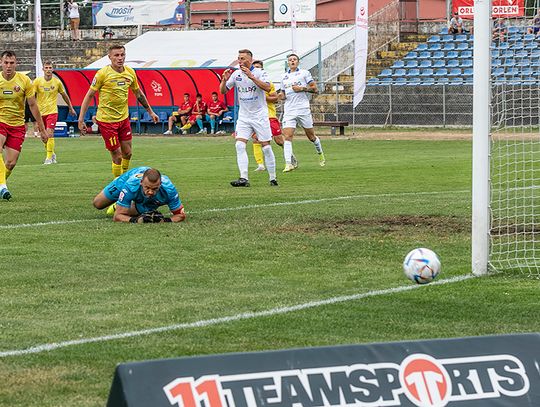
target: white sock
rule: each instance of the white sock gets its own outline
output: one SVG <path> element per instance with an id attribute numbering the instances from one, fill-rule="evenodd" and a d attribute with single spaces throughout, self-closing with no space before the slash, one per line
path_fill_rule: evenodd
<path id="1" fill-rule="evenodd" d="M 313 143 L 318 154 L 319 154 L 323 153 L 322 146 L 319 138 L 317 136 L 313 142 Z"/>
<path id="2" fill-rule="evenodd" d="M 248 167 L 249 161 L 246 149 L 246 143 L 240 141 L 236 141 L 237 162 L 240 173 L 240 178 L 248 179 Z"/>
<path id="3" fill-rule="evenodd" d="M 7 188 L 7 185 L 5 184 L 0 184 L 0 190 L 4 188 Z"/>
<path id="4" fill-rule="evenodd" d="M 276 166 L 275 157 L 272 149 L 270 145 L 262 146 L 262 150 L 265 158 L 265 162 L 269 176 L 270 181 L 271 180 L 275 180 L 276 178 Z"/>
<path id="5" fill-rule="evenodd" d="M 284 157 L 286 164 L 291 164 L 292 162 L 292 158 L 291 158 L 293 153 L 292 144 L 292 143 L 293 142 L 285 140 L 287 141 L 284 141 L 283 151 L 284 153 Z"/>

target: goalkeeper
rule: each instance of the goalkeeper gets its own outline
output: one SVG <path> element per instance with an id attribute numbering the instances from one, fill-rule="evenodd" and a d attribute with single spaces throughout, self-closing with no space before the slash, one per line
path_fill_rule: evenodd
<path id="1" fill-rule="evenodd" d="M 156 169 L 148 167 L 139 167 L 128 171 L 115 179 L 102 190 L 93 200 L 94 207 L 101 210 L 109 207 L 115 222 L 148 223 L 182 222 L 185 218 L 185 213 L 177 191 L 174 185 L 167 176 L 163 175 Z M 157 209 L 163 205 L 167 205 L 172 213 L 171 217 L 166 217 Z"/>

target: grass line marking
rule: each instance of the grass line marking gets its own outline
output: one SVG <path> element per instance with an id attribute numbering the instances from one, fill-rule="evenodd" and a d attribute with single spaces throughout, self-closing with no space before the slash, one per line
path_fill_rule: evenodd
<path id="1" fill-rule="evenodd" d="M 232 207 L 203 209 L 201 210 L 186 211 L 187 214 L 199 214 L 234 211 L 248 209 L 255 209 L 269 207 L 273 207 L 297 205 L 312 204 L 327 202 L 347 200 L 358 199 L 383 198 L 405 196 L 457 194 L 470 193 L 470 190 L 459 190 L 457 191 L 445 191 L 423 192 L 411 192 L 376 194 L 369 194 L 351 195 L 307 200 L 291 201 L 277 202 L 262 204 L 254 204 Z M 102 218 L 96 218 L 92 219 L 66 220 L 18 224 L 0 225 L 0 230 L 4 229 L 15 229 L 55 225 L 60 225 L 78 223 L 97 221 L 102 220 Z"/>
<path id="2" fill-rule="evenodd" d="M 372 291 L 350 295 L 333 297 L 328 299 L 308 302 L 291 306 L 274 308 L 268 310 L 256 312 L 249 312 L 228 316 L 196 321 L 189 323 L 183 323 L 141 330 L 108 335 L 38 345 L 23 349 L 9 350 L 0 352 L 0 358 L 12 356 L 20 356 L 41 353 L 72 346 L 138 337 L 167 332 L 192 329 L 205 327 L 232 322 L 284 314 L 322 306 L 329 305 L 378 296 L 400 293 L 421 288 L 426 286 L 409 284 L 408 285 L 391 288 Z M 464 281 L 475 277 L 471 274 L 439 280 L 428 285 L 430 286 L 441 285 Z"/>

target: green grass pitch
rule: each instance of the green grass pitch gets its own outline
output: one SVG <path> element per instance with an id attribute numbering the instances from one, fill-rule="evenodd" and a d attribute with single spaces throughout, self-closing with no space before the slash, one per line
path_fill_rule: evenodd
<path id="1" fill-rule="evenodd" d="M 132 166 L 151 165 L 168 175 L 177 186 L 188 216 L 184 224 L 138 225 L 115 223 L 91 206 L 91 200 L 111 179 L 109 156 L 99 138 L 57 139 L 58 165 L 43 166 L 44 148 L 37 139 L 27 139 L 19 163 L 8 182 L 15 199 L 0 203 L 0 406 L 104 406 L 116 363 L 204 354 L 385 341 L 539 331 L 538 304 L 539 280 L 500 275 L 385 294 L 294 311 L 132 337 L 80 344 L 34 353 L 5 354 L 42 345 L 81 340 L 269 310 L 413 284 L 404 277 L 400 264 L 407 252 L 416 247 L 429 247 L 439 254 L 442 264 L 441 280 L 470 274 L 471 143 L 463 140 L 406 141 L 323 139 L 328 166 L 320 168 L 312 144 L 299 135 L 294 145 L 301 167 L 290 174 L 281 174 L 283 163 L 281 150 L 274 146 L 278 164 L 279 188 L 269 187 L 267 174 L 250 172 L 251 188 L 233 189 L 228 182 L 237 177 L 234 141 L 230 138 L 185 138 L 135 137 Z M 256 168 L 250 153 L 250 169 Z"/>

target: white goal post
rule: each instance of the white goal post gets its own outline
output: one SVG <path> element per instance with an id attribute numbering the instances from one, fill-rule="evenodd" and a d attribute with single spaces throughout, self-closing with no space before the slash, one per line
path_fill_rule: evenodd
<path id="1" fill-rule="evenodd" d="M 474 4 L 474 66 L 472 186 L 472 270 L 475 275 L 483 275 L 495 271 L 514 272 L 536 277 L 540 277 L 540 42 L 540 30 L 535 34 L 533 18 L 538 11 L 538 3 L 523 2 L 530 5 L 523 16 L 505 19 L 507 29 L 504 36 L 494 36 L 493 27 L 495 19 L 491 18 L 492 5 L 490 0 L 476 0 Z M 539 17 L 537 25 L 540 29 Z"/>

